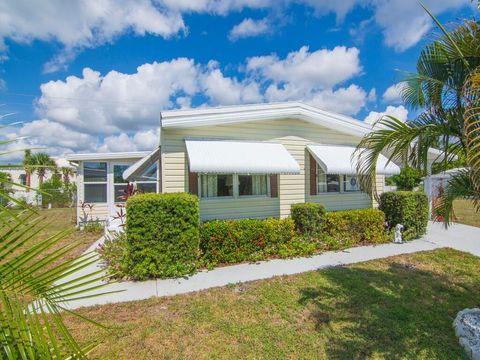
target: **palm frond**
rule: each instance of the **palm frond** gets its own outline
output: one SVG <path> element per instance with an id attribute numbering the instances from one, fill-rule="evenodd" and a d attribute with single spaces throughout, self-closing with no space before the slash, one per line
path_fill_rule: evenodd
<path id="1" fill-rule="evenodd" d="M 434 213 L 443 217 L 445 226 L 448 227 L 455 217 L 453 203 L 454 205 L 454 200 L 459 198 L 472 200 L 473 205 L 476 211 L 480 212 L 480 193 L 473 188 L 472 183 L 472 175 L 470 171 L 466 170 L 463 170 L 452 176 L 434 208 Z"/>

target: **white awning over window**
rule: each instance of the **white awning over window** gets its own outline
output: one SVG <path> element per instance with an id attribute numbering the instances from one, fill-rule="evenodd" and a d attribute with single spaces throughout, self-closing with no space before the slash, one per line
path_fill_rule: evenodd
<path id="1" fill-rule="evenodd" d="M 300 172 L 299 165 L 282 144 L 277 143 L 261 142 L 217 140 L 185 140 L 186 144 L 190 171 L 198 173 L 228 173 L 263 174 L 296 174 Z"/>
<path id="2" fill-rule="evenodd" d="M 124 171 L 122 175 L 125 180 L 129 180 L 133 177 L 140 175 L 147 169 L 156 161 L 158 161 L 160 154 L 160 146 L 147 155 L 133 164 L 128 168 Z"/>
<path id="3" fill-rule="evenodd" d="M 357 148 L 350 146 L 308 145 L 307 148 L 326 173 L 333 174 L 341 174 L 352 175 L 356 174 L 357 160 L 357 156 L 352 156 Z M 377 175 L 392 175 L 400 173 L 400 167 L 390 161 L 387 166 L 388 159 L 381 154 L 377 162 Z"/>

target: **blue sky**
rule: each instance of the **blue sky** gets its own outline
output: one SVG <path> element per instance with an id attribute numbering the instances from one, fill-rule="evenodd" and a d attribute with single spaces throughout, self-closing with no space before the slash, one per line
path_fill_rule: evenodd
<path id="1" fill-rule="evenodd" d="M 55 157 L 74 152 L 149 150 L 156 146 L 159 114 L 162 109 L 297 100 L 367 121 L 373 121 L 386 112 L 404 119 L 414 115 L 401 105 L 395 85 L 403 75 L 396 70 L 413 71 L 423 43 L 432 39 L 433 24 L 417 2 L 412 0 L 347 0 L 340 2 L 321 0 L 198 0 L 39 1 L 33 10 L 28 1 L 5 0 L 0 5 L 0 64 L 0 108 L 3 114 L 14 112 L 7 120 L 24 122 L 3 131 L 3 136 L 10 138 L 21 136 L 26 138 L 10 146 L 12 150 L 30 146 L 43 148 Z M 425 4 L 446 24 L 475 14 L 469 0 L 430 0 Z M 11 153 L 3 161 L 17 161 L 22 154 Z"/>

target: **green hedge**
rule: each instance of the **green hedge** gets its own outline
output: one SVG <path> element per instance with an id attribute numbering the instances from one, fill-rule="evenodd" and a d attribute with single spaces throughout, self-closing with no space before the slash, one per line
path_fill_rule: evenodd
<path id="1" fill-rule="evenodd" d="M 199 251 L 199 206 L 197 197 L 187 193 L 176 193 L 154 194 L 139 194 L 129 198 L 127 202 L 127 218 L 126 223 L 128 266 L 129 277 L 136 279 L 176 277 L 191 273 L 196 269 L 197 259 Z"/>
<path id="2" fill-rule="evenodd" d="M 311 236 L 321 236 L 325 228 L 326 216 L 326 210 L 324 206 L 320 204 L 316 203 L 310 203 L 301 203 L 291 205 L 291 216 L 295 224 L 296 230 L 300 233 Z"/>
<path id="3" fill-rule="evenodd" d="M 408 240 L 414 238 L 416 238 L 426 233 L 428 221 L 428 199 L 427 195 L 421 192 L 407 191 L 397 191 L 393 192 L 385 192 L 380 195 L 380 204 L 379 208 L 385 213 L 387 223 L 390 228 L 394 228 L 398 224 L 404 224 L 404 239 Z"/>
<path id="4" fill-rule="evenodd" d="M 359 209 L 330 212 L 326 213 L 326 220 L 325 233 L 327 235 L 323 241 L 326 242 L 326 247 L 332 249 L 336 249 L 359 245 L 383 243 L 389 241 L 385 226 L 385 215 L 381 210 L 370 208 Z"/>
<path id="5" fill-rule="evenodd" d="M 215 220 L 206 222 L 201 226 L 200 233 L 200 248 L 202 252 L 203 260 L 206 264 L 213 265 L 219 263 L 231 263 L 260 260 L 275 255 L 282 255 L 282 251 L 285 251 L 285 247 L 289 245 L 295 234 L 293 221 L 290 219 L 272 219 L 263 220 L 253 219 L 227 220 Z"/>

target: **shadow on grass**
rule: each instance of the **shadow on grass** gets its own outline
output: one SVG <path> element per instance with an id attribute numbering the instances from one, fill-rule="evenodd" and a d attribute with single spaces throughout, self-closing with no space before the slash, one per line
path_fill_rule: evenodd
<path id="1" fill-rule="evenodd" d="M 319 286 L 302 289 L 299 302 L 307 306 L 311 311 L 310 315 L 316 323 L 316 330 L 327 339 L 326 349 L 329 358 L 349 359 L 378 358 L 395 359 L 404 358 L 447 359 L 460 359 L 466 357 L 458 344 L 451 324 L 457 312 L 466 307 L 478 306 L 480 291 L 479 282 L 424 270 L 419 270 L 409 265 L 392 263 L 386 268 L 378 269 L 367 267 L 332 268 L 321 272 L 326 281 Z"/>

